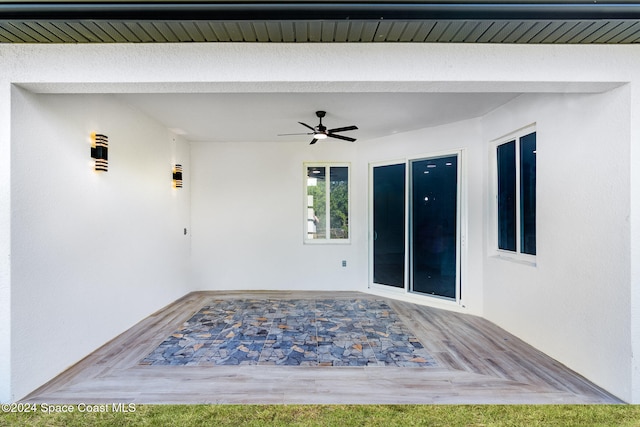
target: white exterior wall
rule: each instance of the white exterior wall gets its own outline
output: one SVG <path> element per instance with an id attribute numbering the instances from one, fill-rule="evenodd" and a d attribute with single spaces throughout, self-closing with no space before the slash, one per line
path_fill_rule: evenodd
<path id="1" fill-rule="evenodd" d="M 605 366 L 585 362 L 578 357 L 579 349 L 551 354 L 627 401 L 640 403 L 640 360 L 640 333 L 640 196 L 640 97 L 639 82 L 640 56 L 638 46 L 555 46 L 420 44 L 225 44 L 115 45 L 0 45 L 0 262 L 0 401 L 12 400 L 33 386 L 33 378 L 51 376 L 43 366 L 27 380 L 16 374 L 25 347 L 19 341 L 34 337 L 9 338 L 22 328 L 15 323 L 30 307 L 21 290 L 28 245 L 11 221 L 19 220 L 11 197 L 30 197 L 14 193 L 40 173 L 33 164 L 10 162 L 17 141 L 12 140 L 12 129 L 30 126 L 28 119 L 12 120 L 10 85 L 15 82 L 37 92 L 65 93 L 218 91 L 235 92 L 361 92 L 414 91 L 562 93 L 607 91 L 623 82 L 631 82 L 627 88 L 596 99 L 600 103 L 609 99 L 620 113 L 629 114 L 628 124 L 617 121 L 603 124 L 597 135 L 603 141 L 603 129 L 627 137 L 627 185 L 619 172 L 614 172 L 616 186 L 619 182 L 626 193 L 608 215 L 617 219 L 626 205 L 629 217 L 630 241 L 620 237 L 622 256 L 605 258 L 609 269 L 616 264 L 628 273 L 625 284 L 621 272 L 618 291 L 603 298 L 602 305 L 594 308 L 592 295 L 580 299 L 612 328 L 622 324 L 620 333 L 611 333 L 605 342 L 622 352 Z M 510 290 L 503 282 L 491 286 L 486 280 L 523 275 L 519 266 L 505 272 L 506 267 L 496 268 L 494 259 L 488 259 L 473 271 L 483 270 L 484 285 L 482 313 L 507 328 L 533 336 L 529 326 L 513 321 L 503 307 Z M 561 101 L 531 96 L 521 108 L 523 115 L 537 107 L 564 112 Z M 353 257 L 360 272 L 328 269 L 333 278 L 343 276 L 362 278 L 366 255 L 352 252 L 343 255 Z M 564 304 L 566 324 L 576 327 L 585 316 L 576 300 Z M 545 268 L 544 280 L 555 282 L 570 276 L 555 263 L 541 262 L 539 270 Z M 557 351 L 569 331 L 562 329 L 556 338 L 529 338 L 551 352 Z M 73 109 L 74 115 L 62 120 L 65 135 L 82 126 L 89 116 Z M 500 124 L 489 115 L 483 122 L 483 141 L 500 135 Z M 605 110 L 591 110 L 579 101 L 576 108 L 598 122 L 596 115 L 612 118 Z M 594 215 L 571 227 L 588 227 L 594 231 L 604 220 Z M 130 189 L 111 193 L 112 201 L 135 200 Z M 88 186 L 84 180 L 68 188 L 55 188 L 54 195 L 69 197 L 77 185 Z M 210 286 L 196 268 L 192 289 Z M 45 193 L 42 199 L 32 196 L 35 211 L 52 202 Z M 584 346 L 584 358 L 593 348 L 581 336 L 572 341 L 572 345 Z M 364 162 L 354 161 L 354 177 L 366 174 Z M 127 176 L 130 186 L 142 185 L 142 174 Z M 334 265 L 333 259 L 325 252 L 319 255 L 324 265 Z M 534 305 L 523 302 L 524 296 L 514 295 L 526 312 Z M 571 254 L 559 254 L 570 263 L 583 263 Z M 55 264 L 56 254 L 47 251 L 45 263 Z M 571 199 L 578 206 L 585 207 L 585 195 Z M 182 294 L 185 289 L 178 285 L 164 294 Z M 210 209 L 206 202 L 193 201 L 194 208 Z M 599 289 L 591 277 L 585 277 L 592 292 Z M 202 175 L 203 184 L 210 185 L 215 176 Z M 358 199 L 352 209 L 364 209 L 366 202 Z M 507 124 L 512 122 L 509 111 L 501 116 Z M 579 128 L 588 120 L 569 120 Z M 564 221 L 549 221 L 549 225 L 560 228 Z M 561 312 L 554 300 L 551 313 Z M 60 320 L 68 322 L 78 320 L 71 315 Z M 60 178 L 62 168 L 49 172 Z M 203 223 L 194 212 L 194 225 Z M 139 230 L 130 229 L 130 236 L 139 236 Z M 365 239 L 366 230 L 359 230 L 359 239 Z M 558 164 L 548 170 L 560 174 Z M 101 287 L 88 297 L 96 299 Z M 598 364 L 605 356 L 597 350 Z M 71 140 L 63 139 L 62 146 L 67 148 Z M 68 158 L 58 158 L 68 168 Z M 630 99 L 630 108 L 620 108 Z M 25 101 L 25 107 L 40 108 Z M 505 124 L 505 133 L 514 130 Z M 477 223 L 475 216 L 468 227 Z M 596 328 L 599 337 L 603 328 Z"/>
<path id="2" fill-rule="evenodd" d="M 12 398 L 20 398 L 140 320 L 188 292 L 188 276 L 189 236 L 184 236 L 183 227 L 189 227 L 189 205 L 188 180 L 183 189 L 172 189 L 171 168 L 175 161 L 184 162 L 185 172 L 190 170 L 186 143 L 175 142 L 167 130 L 109 96 L 89 95 L 35 95 L 15 88 L 13 92 L 12 173 L 12 341 Z M 109 138 L 109 172 L 94 172 L 94 161 L 90 156 L 90 132 L 105 133 Z"/>
<path id="3" fill-rule="evenodd" d="M 367 194 L 359 190 L 363 183 L 355 180 L 360 164 L 351 163 L 350 243 L 320 244 L 303 244 L 306 228 L 304 185 L 305 179 L 304 162 L 351 162 L 355 160 L 356 145 L 330 142 L 310 147 L 307 141 L 294 142 L 254 143 L 192 143 L 193 182 L 193 257 L 192 264 L 193 286 L 197 289 L 286 289 L 309 290 L 366 290 L 366 285 L 361 273 L 366 270 L 366 223 L 362 223 L 361 218 L 366 217 L 362 203 Z M 347 260 L 347 267 L 341 267 L 342 260 Z"/>
<path id="4" fill-rule="evenodd" d="M 11 401 L 11 384 L 10 380 L 11 372 L 11 298 L 10 252 L 11 240 L 10 224 L 11 208 L 10 202 L 11 164 L 10 124 L 11 120 L 10 105 L 11 99 L 10 92 L 11 86 L 6 82 L 0 82 L 0 402 L 6 402 Z"/>
<path id="5" fill-rule="evenodd" d="M 637 79 L 630 86 L 630 118 L 631 122 L 630 131 L 630 220 L 630 255 L 631 263 L 630 286 L 630 308 L 631 314 L 630 325 L 632 362 L 631 367 L 631 392 L 628 401 L 636 404 L 640 403 L 640 131 L 640 86 Z"/>
<path id="6" fill-rule="evenodd" d="M 535 122 L 537 133 L 537 254 L 535 267 L 495 257 L 491 250 L 491 237 L 487 236 L 484 288 L 485 317 L 496 323 L 624 399 L 630 397 L 631 325 L 629 298 L 630 271 L 629 232 L 629 87 L 623 87 L 603 94 L 523 95 L 483 118 L 486 165 L 493 148 L 488 142 Z M 487 214 L 484 230 L 488 233 L 496 232 L 492 215 Z M 490 189 L 491 170 L 487 172 L 485 189 Z M 496 202 L 485 192 L 488 204 Z"/>

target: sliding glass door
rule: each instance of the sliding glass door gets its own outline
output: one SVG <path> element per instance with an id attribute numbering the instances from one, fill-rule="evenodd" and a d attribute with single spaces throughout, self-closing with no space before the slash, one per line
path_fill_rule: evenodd
<path id="1" fill-rule="evenodd" d="M 459 153 L 448 155 L 416 159 L 403 163 L 372 166 L 371 171 L 372 193 L 372 228 L 371 232 L 372 282 L 385 288 L 399 288 L 409 292 L 429 295 L 447 299 L 456 300 L 460 298 L 460 252 Z"/>

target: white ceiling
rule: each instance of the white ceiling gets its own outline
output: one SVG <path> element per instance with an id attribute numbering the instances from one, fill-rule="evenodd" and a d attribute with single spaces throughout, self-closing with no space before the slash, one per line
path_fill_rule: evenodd
<path id="1" fill-rule="evenodd" d="M 297 122 L 304 122 L 314 127 L 319 123 L 314 111 L 321 110 L 328 112 L 322 123 L 331 128 L 355 125 L 360 129 L 341 133 L 362 141 L 407 131 L 444 124 L 481 116 L 514 98 L 518 93 L 187 93 L 173 94 L 120 94 L 116 96 L 174 131 L 183 132 L 188 141 L 222 142 L 305 141 L 312 139 L 307 136 L 277 136 L 286 133 L 304 133 L 308 131 Z"/>

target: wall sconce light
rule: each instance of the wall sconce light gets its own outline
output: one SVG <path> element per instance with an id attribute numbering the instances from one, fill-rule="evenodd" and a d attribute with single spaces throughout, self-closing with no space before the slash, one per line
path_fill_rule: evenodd
<path id="1" fill-rule="evenodd" d="M 91 135 L 92 142 L 91 153 L 91 157 L 95 159 L 95 171 L 108 171 L 108 137 L 105 135 L 93 133 Z"/>
<path id="2" fill-rule="evenodd" d="M 183 169 L 181 164 L 176 164 L 173 169 L 173 175 L 174 187 L 177 188 L 182 188 L 182 173 Z"/>

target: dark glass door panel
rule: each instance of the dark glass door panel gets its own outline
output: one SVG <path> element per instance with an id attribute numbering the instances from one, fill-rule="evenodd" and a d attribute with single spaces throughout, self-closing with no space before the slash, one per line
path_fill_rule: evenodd
<path id="1" fill-rule="evenodd" d="M 456 298 L 457 276 L 458 227 L 457 223 L 458 201 L 458 155 L 411 161 L 411 215 L 410 219 L 411 253 L 411 291 L 454 299 Z"/>
<path id="2" fill-rule="evenodd" d="M 535 132 L 520 138 L 520 181 L 521 243 L 521 252 L 527 254 L 536 255 L 536 134 Z"/>
<path id="3" fill-rule="evenodd" d="M 404 288 L 405 276 L 405 164 L 396 164 L 392 165 L 373 167 L 373 282 L 400 288 Z"/>
<path id="4" fill-rule="evenodd" d="M 498 248 L 503 250 L 514 251 L 516 250 L 516 179 L 516 171 L 515 167 L 516 157 L 516 148 L 515 141 L 514 141 L 497 146 L 497 167 L 498 189 Z"/>

